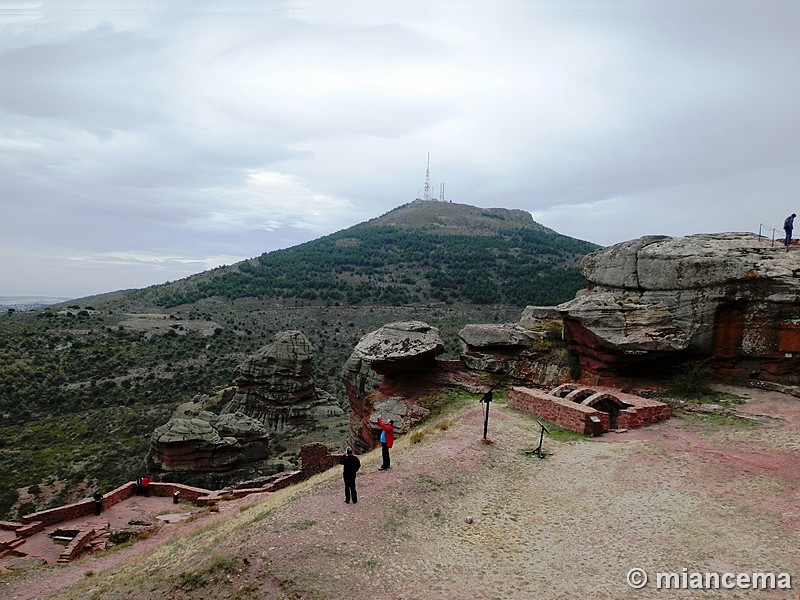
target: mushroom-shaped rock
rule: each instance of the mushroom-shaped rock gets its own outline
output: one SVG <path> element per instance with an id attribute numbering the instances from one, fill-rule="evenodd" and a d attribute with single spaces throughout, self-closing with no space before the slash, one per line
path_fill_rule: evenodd
<path id="1" fill-rule="evenodd" d="M 313 348 L 310 342 L 302 332 L 291 330 L 278 333 L 272 343 L 264 347 L 243 362 L 239 367 L 239 383 L 251 384 L 261 382 L 269 381 L 276 377 L 301 378 L 310 374 L 313 355 Z"/>
<path id="2" fill-rule="evenodd" d="M 160 444 L 164 444 L 194 442 L 200 442 L 204 444 L 221 444 L 221 437 L 216 429 L 207 420 L 199 418 L 193 418 L 191 419 L 172 419 L 165 424 L 155 429 L 152 435 L 152 442 Z"/>
<path id="3" fill-rule="evenodd" d="M 376 372 L 382 374 L 393 374 L 403 372 L 411 372 L 431 367 L 435 364 L 435 357 L 444 352 L 444 345 L 438 329 L 420 321 L 407 321 L 388 324 L 364 336 L 359 342 L 353 352 L 353 357 L 365 362 Z"/>
<path id="4" fill-rule="evenodd" d="M 231 414 L 220 417 L 209 412 L 203 412 L 198 417 L 190 419 L 175 418 L 158 428 L 152 433 L 150 450 L 147 461 L 150 469 L 167 472 L 200 473 L 221 472 L 233 469 L 244 462 L 265 459 L 268 455 L 268 437 L 266 429 L 258 422 L 241 414 Z"/>

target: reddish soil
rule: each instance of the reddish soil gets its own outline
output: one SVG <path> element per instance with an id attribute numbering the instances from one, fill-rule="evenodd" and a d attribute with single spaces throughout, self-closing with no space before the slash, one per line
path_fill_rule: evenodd
<path id="1" fill-rule="evenodd" d="M 482 444 L 482 405 L 470 406 L 438 427 L 428 424 L 418 444 L 405 435 L 392 451 L 392 470 L 378 473 L 379 452 L 362 456 L 358 505 L 346 504 L 338 468 L 269 498 L 223 503 L 221 513 L 189 523 L 165 525 L 157 535 L 116 552 L 90 557 L 64 567 L 48 567 L 0 579 L 2 598 L 80 598 L 109 600 L 135 598 L 198 598 L 265 599 L 294 598 L 378 600 L 429 599 L 597 598 L 642 600 L 660 593 L 651 584 L 644 590 L 633 590 L 625 583 L 628 570 L 639 566 L 653 576 L 657 571 L 739 573 L 766 571 L 790 573 L 794 590 L 669 590 L 663 594 L 680 598 L 799 598 L 800 574 L 800 400 L 777 393 L 746 389 L 734 391 L 751 399 L 737 411 L 760 419 L 751 427 L 744 421 L 721 422 L 690 413 L 641 430 L 573 441 L 545 438 L 546 460 L 530 454 L 539 439 L 536 419 L 495 403 L 489 421 L 490 444 Z"/>

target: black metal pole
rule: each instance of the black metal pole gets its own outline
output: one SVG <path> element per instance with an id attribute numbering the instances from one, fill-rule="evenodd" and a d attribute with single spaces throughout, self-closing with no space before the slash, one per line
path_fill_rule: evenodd
<path id="1" fill-rule="evenodd" d="M 484 421 L 484 426 L 483 439 L 486 440 L 487 438 L 488 427 L 489 411 L 489 405 L 492 400 L 492 391 L 490 390 L 484 395 L 481 401 L 486 404 L 485 416 Z"/>
<path id="2" fill-rule="evenodd" d="M 536 454 L 541 455 L 541 450 L 543 442 L 544 429 L 542 426 L 540 433 L 540 441 L 538 446 L 535 452 Z"/>

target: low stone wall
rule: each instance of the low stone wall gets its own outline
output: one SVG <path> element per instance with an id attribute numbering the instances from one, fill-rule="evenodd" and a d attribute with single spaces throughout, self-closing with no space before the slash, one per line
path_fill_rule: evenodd
<path id="1" fill-rule="evenodd" d="M 77 534 L 60 555 L 57 562 L 61 563 L 65 563 L 69 562 L 78 556 L 83 552 L 85 547 L 89 544 L 96 534 L 95 529 L 89 529 L 85 530 L 80 530 Z"/>
<path id="2" fill-rule="evenodd" d="M 72 504 L 28 514 L 21 517 L 24 524 L 40 523 L 40 529 L 57 523 L 81 517 L 95 514 L 95 504 L 93 499 L 86 499 Z M 106 509 L 134 495 L 136 487 L 135 483 L 129 482 L 103 496 L 102 508 Z M 18 535 L 22 537 L 22 531 L 17 531 Z M 32 530 L 28 535 L 37 532 Z"/>
<path id="3" fill-rule="evenodd" d="M 56 524 L 64 521 L 94 514 L 94 500 L 88 499 L 64 506 L 32 513 L 22 516 L 22 521 L 27 524 L 38 522 L 44 527 Z"/>
<path id="4" fill-rule="evenodd" d="M 179 498 L 203 506 L 219 501 L 221 496 L 228 494 L 238 498 L 254 493 L 272 492 L 290 486 L 333 467 L 338 464 L 339 455 L 330 453 L 325 445 L 320 443 L 305 444 L 301 449 L 301 470 L 290 472 L 278 477 L 263 487 L 214 491 L 190 486 L 178 483 L 162 482 L 150 482 L 149 487 L 149 495 L 161 497 L 173 497 L 177 493 Z M 19 523 L 0 521 L 0 530 L 15 531 L 16 539 L 0 544 L 0 553 L 8 550 L 19 540 L 34 534 L 49 526 L 66 521 L 95 514 L 95 503 L 93 499 L 86 499 L 75 503 L 24 515 Z M 128 482 L 104 495 L 102 503 L 103 511 L 135 495 L 137 491 L 136 482 Z"/>
<path id="5" fill-rule="evenodd" d="M 583 434 L 588 434 L 592 432 L 590 417 L 594 416 L 603 421 L 604 432 L 608 430 L 608 415 L 595 409 L 578 404 L 550 395 L 545 392 L 523 387 L 512 387 L 508 394 L 508 406 L 532 414 L 556 424 L 566 429 Z"/>
<path id="6" fill-rule="evenodd" d="M 607 412 L 542 391 L 523 387 L 512 387 L 509 392 L 508 406 L 534 414 L 569 430 L 584 434 L 594 433 L 592 417 L 600 420 L 602 431 L 607 432 L 610 428 L 610 416 Z M 616 391 L 611 388 L 592 386 L 588 388 L 571 383 L 566 391 L 575 390 L 567 396 L 581 393 L 588 398 L 612 395 L 628 407 L 619 410 L 617 418 L 617 428 L 624 429 L 640 428 L 671 417 L 669 407 L 664 403 Z"/>
<path id="7" fill-rule="evenodd" d="M 149 486 L 149 491 L 150 495 L 160 497 L 173 497 L 177 491 L 180 499 L 195 502 L 200 498 L 213 493 L 211 490 L 189 486 L 184 484 L 165 482 L 167 483 L 155 482 L 151 482 Z"/>
<path id="8" fill-rule="evenodd" d="M 338 464 L 339 458 L 339 454 L 331 454 L 323 443 L 313 443 L 302 446 L 300 451 L 301 469 L 304 476 L 307 477 L 323 472 Z"/>

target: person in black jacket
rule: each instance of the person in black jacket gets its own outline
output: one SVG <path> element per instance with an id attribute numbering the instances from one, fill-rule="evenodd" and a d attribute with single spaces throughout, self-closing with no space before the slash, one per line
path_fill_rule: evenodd
<path id="1" fill-rule="evenodd" d="M 785 237 L 784 244 L 788 247 L 791 243 L 793 227 L 793 223 L 796 216 L 793 212 L 790 216 L 785 219 L 784 225 Z"/>
<path id="2" fill-rule="evenodd" d="M 350 504 L 351 498 L 354 504 L 357 503 L 356 478 L 356 474 L 361 465 L 360 461 L 353 453 L 352 448 L 347 447 L 345 454 L 340 457 L 340 462 L 343 466 L 343 477 L 345 489 L 345 502 Z"/>

